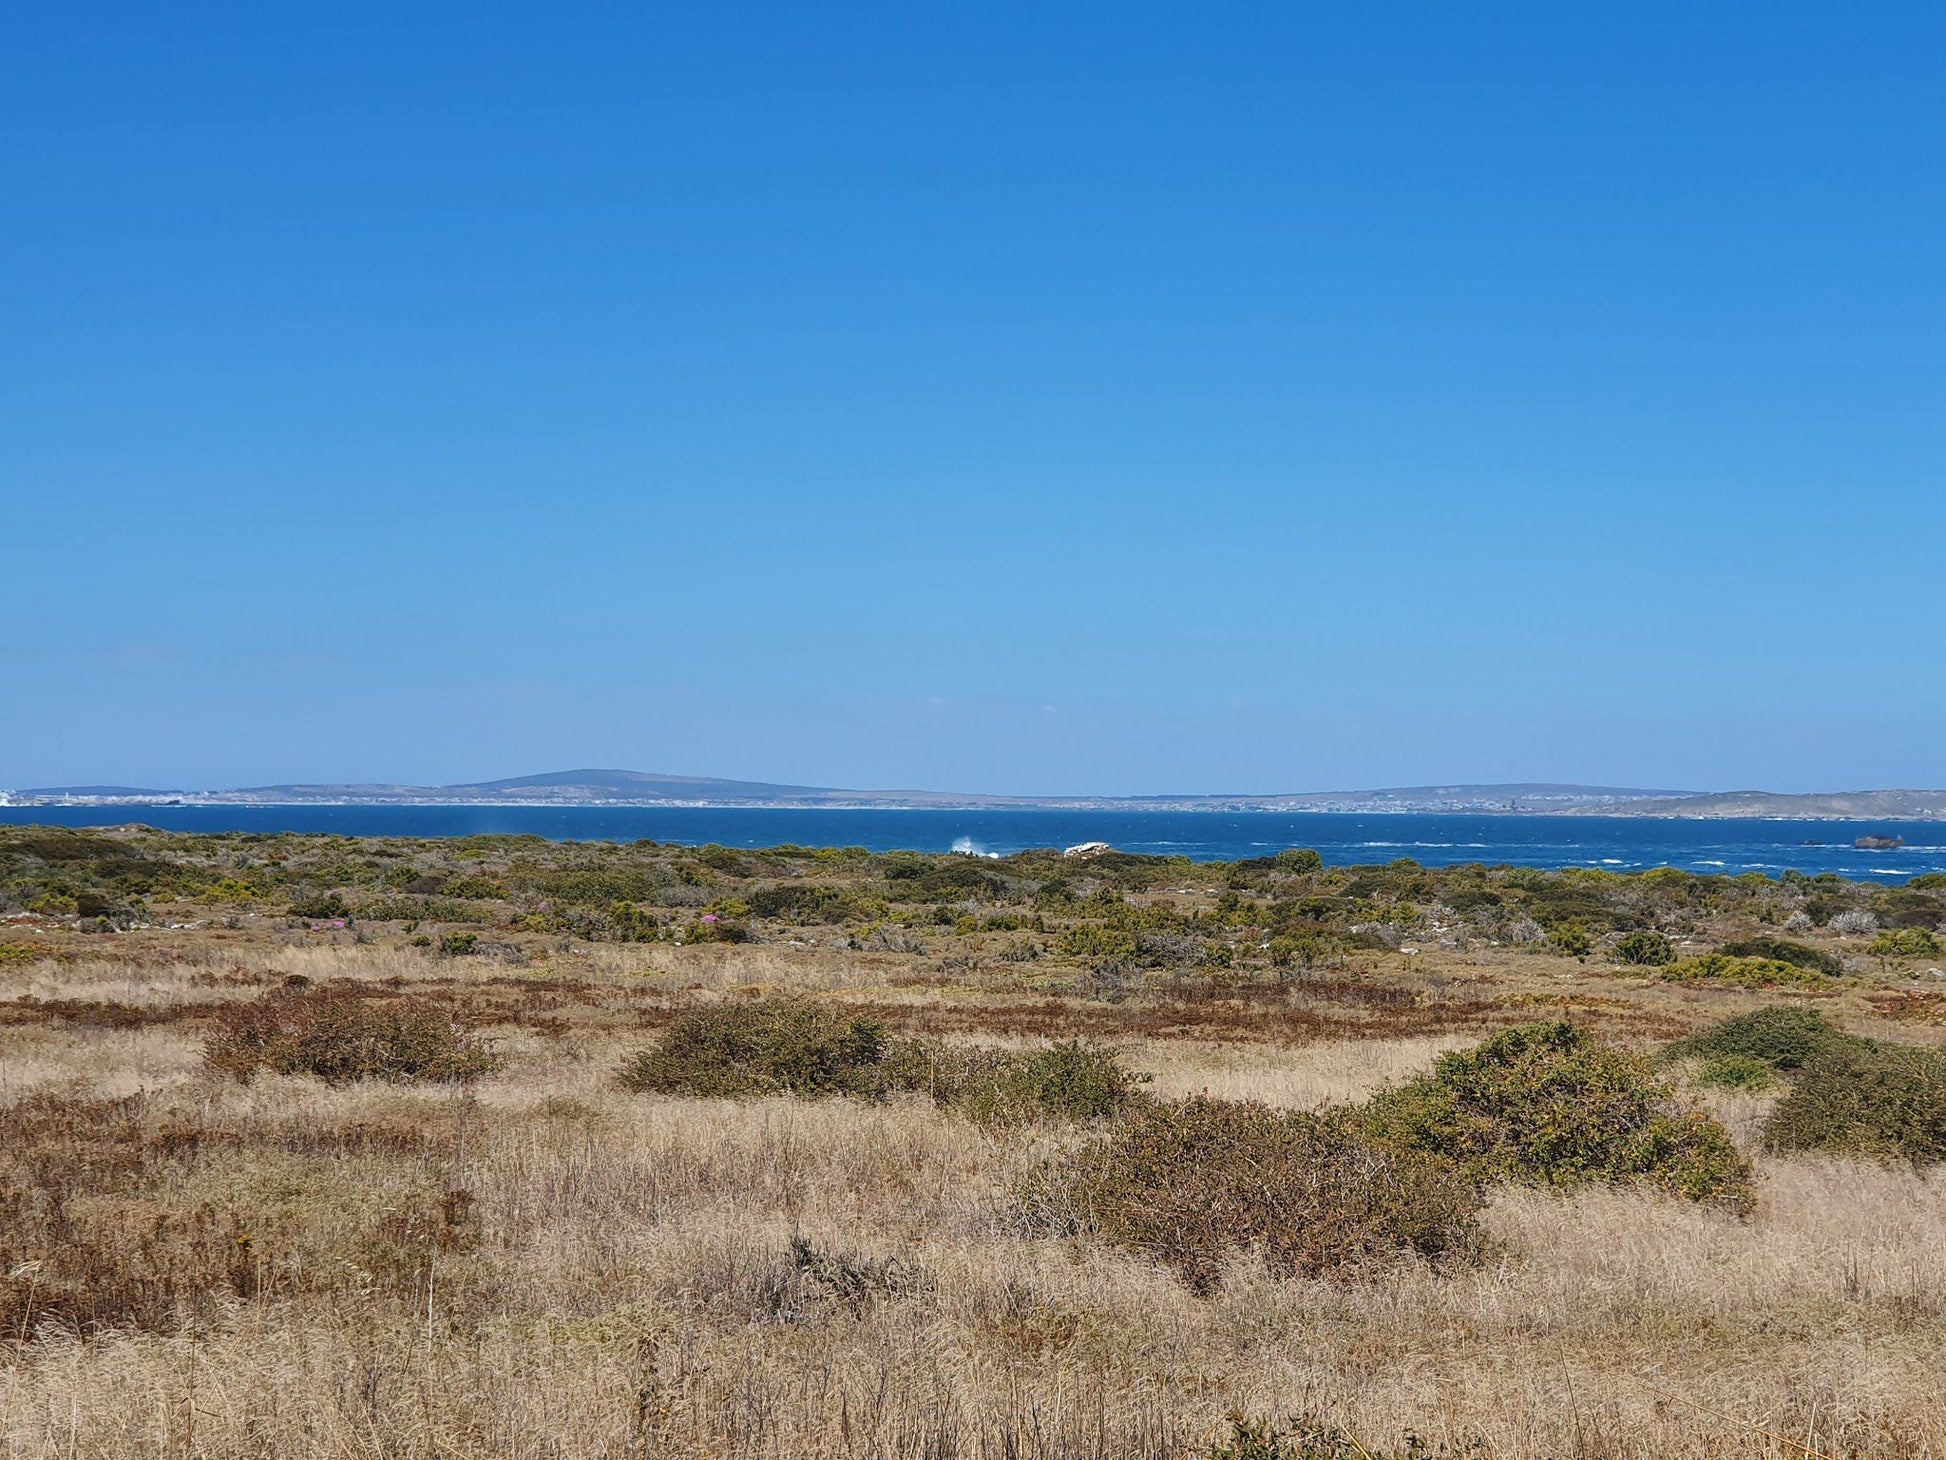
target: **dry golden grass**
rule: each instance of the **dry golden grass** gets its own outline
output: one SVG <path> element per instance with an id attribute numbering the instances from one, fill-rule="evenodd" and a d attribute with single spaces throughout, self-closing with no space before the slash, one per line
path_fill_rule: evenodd
<path id="1" fill-rule="evenodd" d="M 1749 1219 L 1638 1193 L 1501 1191 L 1486 1214 L 1499 1251 L 1482 1268 L 1400 1268 L 1364 1284 L 1279 1280 L 1241 1259 L 1213 1298 L 1195 1298 L 1164 1269 L 1097 1246 L 1023 1236 L 1007 1195 L 1022 1171 L 1075 1132 L 989 1132 L 920 1100 L 699 1102 L 619 1093 L 612 1074 L 681 1004 L 781 986 L 841 998 L 945 1036 L 1018 1041 L 1056 1031 L 1112 1036 L 1160 1094 L 1209 1093 L 1299 1108 L 1364 1095 L 1505 1020 L 1491 999 L 1587 990 L 1572 968 L 1513 977 L 1458 964 L 1476 1026 L 1314 1035 L 1241 999 L 1217 1012 L 1041 997 L 944 978 L 918 959 L 826 949 L 610 947 L 518 968 L 378 947 L 183 942 L 178 957 L 37 964 L 6 973 L 8 996 L 178 1011 L 168 1022 L 119 1026 L 33 1013 L 0 1027 L 0 1081 L 8 1107 L 35 1091 L 71 1101 L 144 1092 L 143 1128 L 201 1133 L 140 1201 L 247 1222 L 260 1275 L 184 1297 L 168 1320 L 81 1336 L 50 1323 L 9 1336 L 0 1383 L 0 1455 L 27 1457 L 783 1457 L 1159 1457 L 1199 1455 L 1228 1412 L 1326 1415 L 1378 1449 L 1410 1429 L 1505 1460 L 1825 1456 L 1901 1460 L 1946 1456 L 1946 1412 L 1935 1378 L 1946 1331 L 1946 1181 L 1894 1168 L 1827 1160 L 1759 1158 L 1759 1202 Z M 469 1090 L 261 1076 L 248 1086 L 213 1080 L 201 1068 L 202 1019 L 214 1005 L 256 996 L 288 977 L 386 983 L 469 1003 L 507 1060 Z M 1752 1002 L 1642 986 L 1616 1028 L 1678 1027 Z M 430 1233 L 392 1219 L 461 1190 L 472 1196 L 458 1226 Z M 73 1217 L 113 1231 L 117 1196 L 79 1194 Z M 1737 1132 L 1754 1130 L 1760 1100 L 1709 1096 Z"/>

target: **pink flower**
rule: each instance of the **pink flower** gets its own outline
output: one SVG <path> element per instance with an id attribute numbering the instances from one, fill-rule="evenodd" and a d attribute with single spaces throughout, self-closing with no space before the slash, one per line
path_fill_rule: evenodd
<path id="1" fill-rule="evenodd" d="M 706 923 L 714 923 L 719 921 L 718 915 L 711 913 L 706 913 L 702 915 L 702 921 Z"/>

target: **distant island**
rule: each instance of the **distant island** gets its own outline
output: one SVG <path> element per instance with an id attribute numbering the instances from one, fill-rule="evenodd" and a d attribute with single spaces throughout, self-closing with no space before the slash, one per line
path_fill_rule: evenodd
<path id="1" fill-rule="evenodd" d="M 262 806 L 295 805 L 685 807 L 809 809 L 1076 810 L 1223 812 L 1454 813 L 1562 814 L 1719 819 L 1894 820 L 1946 819 L 1946 790 L 1893 790 L 1800 794 L 1746 791 L 1704 793 L 1546 783 L 1467 784 L 1353 791 L 1259 794 L 1035 797 L 912 790 L 856 790 L 619 770 L 581 769 L 497 780 L 430 787 L 401 784 L 298 784 L 197 791 L 102 785 L 32 788 L 0 793 L 0 806 Z"/>

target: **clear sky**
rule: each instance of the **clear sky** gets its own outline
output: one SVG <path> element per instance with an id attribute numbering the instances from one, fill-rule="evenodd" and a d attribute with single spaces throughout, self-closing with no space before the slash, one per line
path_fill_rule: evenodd
<path id="1" fill-rule="evenodd" d="M 0 83 L 0 785 L 472 779 L 589 764 L 827 784 L 1031 792 L 1264 791 L 1509 779 L 1795 790 L 1946 782 L 1946 9 L 1936 5 L 240 5 L 8 6 Z"/>

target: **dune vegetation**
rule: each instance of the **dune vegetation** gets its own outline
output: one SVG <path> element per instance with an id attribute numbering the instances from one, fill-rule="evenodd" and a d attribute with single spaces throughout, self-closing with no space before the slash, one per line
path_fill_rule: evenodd
<path id="1" fill-rule="evenodd" d="M 1233 865 L 1046 852 L 1001 859 L 823 850 L 71 832 L 0 830 L 0 1454 L 88 1457 L 1160 1457 L 1326 1460 L 1786 1457 L 1910 1460 L 1946 1454 L 1935 1367 L 1946 1333 L 1946 990 L 1928 939 L 1946 920 L 1946 887 L 1492 868 L 1326 867 L 1302 852 Z"/>

